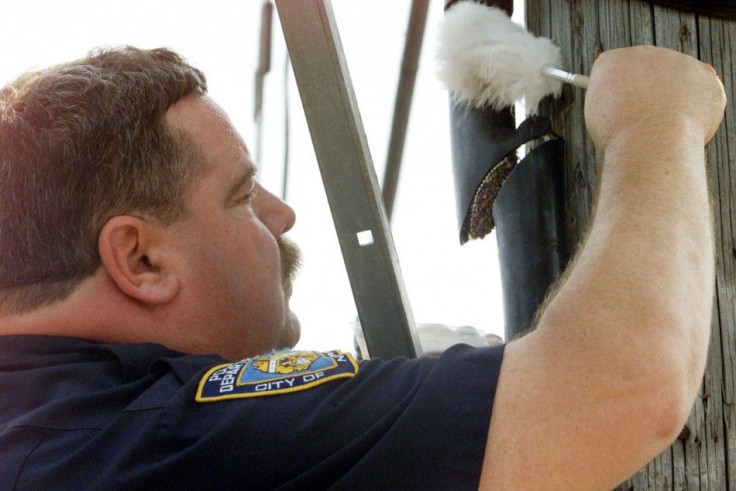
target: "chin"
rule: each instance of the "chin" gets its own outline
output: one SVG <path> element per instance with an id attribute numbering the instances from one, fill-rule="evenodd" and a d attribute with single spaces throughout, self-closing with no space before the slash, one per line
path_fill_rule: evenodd
<path id="1" fill-rule="evenodd" d="M 300 324 L 299 320 L 295 314 L 291 310 L 287 311 L 287 316 L 285 328 L 285 339 L 282 340 L 283 347 L 291 349 L 297 344 L 300 338 L 301 332 Z"/>
<path id="2" fill-rule="evenodd" d="M 286 319 L 282 327 L 277 336 L 270 339 L 262 340 L 262 342 L 255 345 L 246 341 L 235 353 L 231 351 L 216 353 L 228 360 L 235 361 L 260 355 L 276 350 L 291 349 L 296 345 L 300 338 L 300 323 L 294 312 L 287 311 Z"/>

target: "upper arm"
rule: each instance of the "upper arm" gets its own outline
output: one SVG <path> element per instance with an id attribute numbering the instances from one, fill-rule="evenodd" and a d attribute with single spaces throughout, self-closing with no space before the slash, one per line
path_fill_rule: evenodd
<path id="1" fill-rule="evenodd" d="M 611 488 L 633 473 L 666 446 L 672 437 L 669 426 L 658 419 L 662 413 L 659 403 L 665 398 L 651 397 L 626 381 L 616 380 L 615 375 L 608 378 L 605 363 L 584 352 L 589 348 L 573 339 L 565 339 L 565 332 L 549 329 L 536 331 L 508 345 L 505 353 L 497 388 L 481 478 L 481 489 L 519 489 L 521 484 L 526 489 L 586 489 Z"/>

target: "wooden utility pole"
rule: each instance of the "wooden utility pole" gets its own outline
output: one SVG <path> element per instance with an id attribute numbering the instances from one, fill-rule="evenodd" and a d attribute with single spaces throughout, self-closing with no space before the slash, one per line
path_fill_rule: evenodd
<path id="1" fill-rule="evenodd" d="M 716 294 L 712 319 L 712 334 L 708 363 L 702 387 L 686 426 L 675 443 L 619 488 L 640 490 L 691 489 L 726 490 L 736 486 L 736 110 L 734 86 L 734 67 L 736 63 L 736 22 L 662 7 L 643 0 L 527 0 L 527 23 L 530 31 L 553 39 L 562 48 L 564 68 L 587 75 L 595 58 L 604 50 L 642 44 L 654 44 L 687 53 L 713 65 L 722 78 L 729 101 L 723 123 L 706 151 L 713 204 L 716 244 Z M 553 119 L 555 130 L 566 139 L 565 170 L 568 250 L 575 250 L 589 223 L 594 193 L 598 183 L 597 156 L 583 125 L 583 91 L 566 87 L 561 99 L 544 107 L 541 113 Z"/>

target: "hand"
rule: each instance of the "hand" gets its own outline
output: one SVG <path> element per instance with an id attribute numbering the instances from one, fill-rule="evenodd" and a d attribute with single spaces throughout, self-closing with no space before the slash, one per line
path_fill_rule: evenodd
<path id="1" fill-rule="evenodd" d="M 720 123 L 726 102 L 723 86 L 712 67 L 692 57 L 672 50 L 650 46 L 639 46 L 607 51 L 600 55 L 593 65 L 590 84 L 585 101 L 585 118 L 587 127 L 598 149 L 603 150 L 619 136 L 634 136 L 638 138 L 658 137 L 658 133 L 682 130 L 692 132 L 706 143 L 712 138 Z"/>

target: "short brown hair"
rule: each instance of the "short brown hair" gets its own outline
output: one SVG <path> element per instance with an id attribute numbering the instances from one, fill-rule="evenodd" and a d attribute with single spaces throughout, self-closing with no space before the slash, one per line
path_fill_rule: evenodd
<path id="1" fill-rule="evenodd" d="M 198 171 L 185 136 L 164 124 L 165 111 L 178 100 L 190 94 L 205 94 L 207 89 L 205 76 L 172 51 L 165 49 L 142 50 L 130 47 L 94 50 L 86 58 L 25 74 L 0 90 L 0 312 L 24 312 L 65 297 L 86 277 L 94 273 L 100 265 L 97 238 L 106 221 L 118 214 L 141 214 L 157 218 L 164 223 L 172 223 L 182 216 L 186 186 Z"/>

